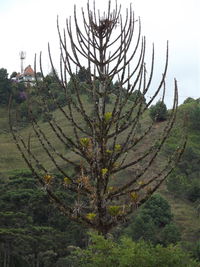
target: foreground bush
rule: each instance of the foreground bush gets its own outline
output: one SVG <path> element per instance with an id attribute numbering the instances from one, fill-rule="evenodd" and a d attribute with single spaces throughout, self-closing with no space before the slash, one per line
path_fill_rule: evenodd
<path id="1" fill-rule="evenodd" d="M 167 247 L 163 247 L 160 245 L 154 246 L 150 243 L 142 241 L 138 242 L 133 242 L 130 238 L 122 237 L 119 243 L 113 241 L 109 239 L 105 239 L 101 236 L 98 236 L 94 234 L 91 234 L 91 244 L 85 249 L 76 249 L 70 259 L 69 266 L 100 267 L 104 266 L 105 267 L 123 267 L 127 266 L 134 267 L 153 267 L 157 266 L 162 267 L 182 267 L 186 266 L 189 267 L 193 267 L 200 266 L 199 263 L 194 260 L 178 246 L 171 245 Z"/>

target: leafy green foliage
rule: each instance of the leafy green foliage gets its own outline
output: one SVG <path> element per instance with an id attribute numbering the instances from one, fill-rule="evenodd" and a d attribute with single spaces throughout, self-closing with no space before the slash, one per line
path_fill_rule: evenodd
<path id="1" fill-rule="evenodd" d="M 155 122 L 165 121 L 167 119 L 168 113 L 166 105 L 162 101 L 158 101 L 156 104 L 151 106 L 149 110 L 149 114 L 152 120 L 157 121 Z"/>
<path id="2" fill-rule="evenodd" d="M 0 266 L 4 266 L 3 264 L 10 262 L 10 267 L 15 267 L 18 261 L 20 267 L 31 266 L 29 267 L 36 266 L 34 260 L 40 264 L 37 266 L 56 266 L 56 262 L 61 258 L 68 255 L 67 246 L 70 245 L 77 245 L 82 246 L 84 243 L 84 236 L 83 229 L 76 224 L 69 221 L 65 217 L 61 215 L 57 209 L 50 204 L 46 194 L 35 182 L 30 171 L 26 170 L 17 170 L 12 172 L 7 181 L 2 182 L 0 189 Z M 70 201 L 70 197 L 65 192 L 61 192 L 57 186 L 58 193 Z"/>
<path id="3" fill-rule="evenodd" d="M 200 239 L 199 237 L 197 241 L 190 243 L 192 242 L 187 242 L 187 241 L 182 243 L 182 245 L 185 251 L 189 251 L 191 256 L 199 262 L 200 262 Z"/>
<path id="4" fill-rule="evenodd" d="M 188 140 L 187 145 L 179 163 L 173 173 L 168 177 L 167 182 L 167 190 L 177 197 L 190 200 L 191 202 L 195 202 L 199 201 L 200 197 L 200 178 L 199 180 L 200 172 L 200 166 L 199 162 L 200 156 L 200 149 L 199 145 L 200 141 L 199 130 L 200 103 L 199 99 L 188 98 L 178 109 L 178 120 L 174 129 L 171 137 L 167 143 L 166 154 L 169 156 L 174 147 L 178 141 L 180 137 L 178 134 L 178 130 L 180 127 L 180 125 L 184 125 L 187 132 Z"/>
<path id="5" fill-rule="evenodd" d="M 189 98 L 185 100 L 184 104 L 182 104 L 179 108 L 178 116 L 180 120 L 182 120 L 187 128 L 191 131 L 192 130 L 200 130 L 200 119 L 199 121 L 200 113 L 200 99 L 195 99 Z"/>
<path id="6" fill-rule="evenodd" d="M 160 195 L 159 194 L 155 194 L 144 204 L 143 209 L 143 213 L 149 215 L 153 220 L 156 226 L 160 227 L 165 226 L 165 225 L 170 223 L 172 219 L 173 216 L 172 215 L 170 206 L 166 200 Z"/>
<path id="7" fill-rule="evenodd" d="M 84 68 L 86 67 L 81 67 L 78 72 L 77 75 L 78 80 L 81 82 L 85 82 L 87 83 L 90 79 L 91 76 L 89 75 L 91 75 L 89 69 Z"/>
<path id="8" fill-rule="evenodd" d="M 188 97 L 183 103 L 183 104 L 187 104 L 190 103 L 195 102 L 195 99 L 194 99 L 190 97 Z"/>
<path id="9" fill-rule="evenodd" d="M 172 222 L 173 223 L 166 224 L 165 227 L 162 228 L 159 234 L 159 239 L 161 244 L 162 242 L 162 245 L 166 246 L 170 244 L 176 244 L 179 240 L 180 242 L 181 238 L 180 231 L 176 225 Z"/>
<path id="10" fill-rule="evenodd" d="M 190 258 L 188 254 L 183 251 L 177 246 L 169 245 L 171 246 L 163 247 L 160 245 L 153 246 L 152 244 L 141 241 L 137 242 L 133 242 L 130 238 L 122 237 L 118 243 L 110 239 L 105 239 L 101 236 L 98 236 L 94 234 L 91 234 L 91 242 L 89 246 L 85 249 L 77 249 L 68 260 L 68 266 L 79 266 L 90 267 L 97 266 L 114 267 L 118 266 L 121 267 L 129 266 L 138 267 L 140 266 L 145 267 L 153 267 L 157 266 L 162 267 L 175 267 L 179 266 L 181 267 L 188 266 L 192 267 L 199 266 L 198 262 Z"/>
<path id="11" fill-rule="evenodd" d="M 142 240 L 150 241 L 155 244 L 160 243 L 164 245 L 173 244 L 177 243 L 180 239 L 180 233 L 177 227 L 173 223 L 172 219 L 173 219 L 170 206 L 166 200 L 159 194 L 155 194 L 143 205 L 136 216 L 133 220 L 133 222 L 128 225 L 123 231 L 127 236 L 131 237 L 135 240 L 139 240 L 144 239 Z"/>
<path id="12" fill-rule="evenodd" d="M 198 201 L 200 198 L 200 182 L 198 178 L 190 179 L 192 178 L 188 177 L 180 172 L 180 170 L 176 170 L 172 175 L 170 175 L 167 181 L 167 189 L 171 192 L 177 197 L 186 198 L 191 201 L 194 202 Z"/>
<path id="13" fill-rule="evenodd" d="M 135 101 L 139 99 L 140 97 L 142 100 L 143 104 L 146 104 L 146 100 L 144 96 L 139 90 L 136 90 L 131 94 L 130 99 L 131 101 Z"/>
<path id="14" fill-rule="evenodd" d="M 2 68 L 0 70 L 0 104 L 7 104 L 8 102 L 9 97 L 11 90 L 11 83 L 9 79 L 8 78 L 8 74 L 6 69 Z"/>
<path id="15" fill-rule="evenodd" d="M 195 258 L 197 258 L 200 262 L 200 239 L 199 239 L 194 246 L 193 250 L 193 254 Z"/>
<path id="16" fill-rule="evenodd" d="M 191 139 L 191 138 L 195 137 L 190 134 L 189 135 L 189 141 L 181 160 L 177 166 L 174 172 L 168 177 L 167 182 L 167 189 L 171 192 L 176 196 L 180 197 L 185 198 L 193 202 L 198 201 L 200 197 L 200 182 L 199 178 L 200 172 L 200 167 L 199 163 L 200 151 L 196 146 L 196 142 L 193 143 Z"/>
<path id="17" fill-rule="evenodd" d="M 153 221 L 153 219 L 149 216 L 141 212 L 132 220 L 134 221 L 130 223 L 123 231 L 124 234 L 128 236 L 133 238 L 135 241 L 143 239 L 143 240 L 150 241 L 155 244 L 157 240 L 156 239 L 157 228 Z"/>

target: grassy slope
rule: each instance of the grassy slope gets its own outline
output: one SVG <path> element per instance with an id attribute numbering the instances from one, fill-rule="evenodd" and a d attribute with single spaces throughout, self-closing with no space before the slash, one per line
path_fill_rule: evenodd
<path id="1" fill-rule="evenodd" d="M 18 152 L 10 134 L 9 133 L 9 128 L 7 120 L 8 116 L 8 113 L 6 108 L 1 107 L 0 110 L 0 173 L 5 173 L 10 170 L 16 169 L 17 168 L 21 168 L 25 167 L 24 163 L 21 158 Z"/>
<path id="2" fill-rule="evenodd" d="M 26 167 L 26 166 L 16 147 L 10 134 L 7 120 L 8 114 L 7 116 L 7 111 L 5 108 L 1 108 L 0 111 L 1 116 L 0 119 L 0 152 L 1 150 L 0 157 L 0 173 L 6 173 L 11 170 L 18 168 L 22 168 Z M 28 136 L 31 136 L 31 148 L 33 149 L 34 153 L 43 164 L 45 162 L 46 169 L 53 170 L 53 164 L 49 162 L 48 156 L 42 148 L 42 147 L 33 131 L 32 127 L 26 127 L 20 130 L 20 135 L 23 136 L 25 142 L 28 143 Z M 59 151 L 70 157 L 71 161 L 74 157 L 74 154 L 65 150 L 62 143 L 58 140 L 48 124 L 48 123 L 39 122 L 39 124 L 43 130 L 43 131 L 47 137 L 57 149 Z M 69 124 L 63 116 L 60 111 L 56 110 L 53 115 L 58 124 L 61 125 L 65 133 L 69 136 L 73 135 L 72 129 Z M 75 118 L 79 123 L 81 123 L 77 114 L 75 114 Z M 90 112 L 91 108 L 89 104 L 87 106 L 88 112 Z M 59 160 L 56 155 L 54 155 L 55 159 L 59 162 Z"/>
<path id="3" fill-rule="evenodd" d="M 175 223 L 180 227 L 183 241 L 195 242 L 195 241 L 199 240 L 200 234 L 200 218 L 198 215 L 196 210 L 193 205 L 189 201 L 173 197 L 165 188 L 165 186 L 162 186 L 162 187 L 159 191 L 167 200 L 171 206 L 172 212 L 174 216 Z"/>
<path id="4" fill-rule="evenodd" d="M 161 186 L 160 193 L 164 195 L 169 202 L 172 208 L 176 223 L 179 225 L 182 232 L 183 240 L 188 241 L 194 241 L 197 237 L 200 231 L 199 222 L 199 218 L 198 218 L 194 208 L 190 203 L 179 199 L 175 199 L 166 191 L 165 186 Z M 10 171 L 14 169 L 24 168 L 26 166 L 16 148 L 8 129 L 7 118 L 7 110 L 4 108 L 0 108 L 0 150 L 0 173 L 6 174 Z M 33 131 L 28 127 L 21 131 L 22 135 L 26 136 L 31 134 L 32 138 L 31 144 L 36 154 L 42 162 L 48 162 L 48 157 L 45 152 L 41 148 L 41 146 L 35 137 Z M 46 135 L 50 138 L 59 151 L 61 151 L 66 154 L 72 159 L 76 157 L 70 152 L 68 152 L 64 149 L 62 144 L 56 139 L 54 134 L 51 132 L 47 123 L 40 123 L 42 126 Z M 72 135 L 72 130 L 63 118 L 59 111 L 55 111 L 54 116 L 55 118 L 68 134 L 69 136 Z M 130 170 L 123 173 L 123 180 L 129 178 L 130 174 Z M 53 168 L 52 164 L 48 163 L 45 165 L 49 169 Z M 145 149 L 146 144 L 151 142 L 147 140 L 142 144 Z M 156 131 L 161 127 L 162 129 L 163 125 L 162 124 L 153 130 Z M 88 103 L 87 107 L 89 112 L 91 111 L 91 107 Z M 76 114 L 77 122 L 79 119 Z M 59 161 L 55 155 L 55 158 Z"/>

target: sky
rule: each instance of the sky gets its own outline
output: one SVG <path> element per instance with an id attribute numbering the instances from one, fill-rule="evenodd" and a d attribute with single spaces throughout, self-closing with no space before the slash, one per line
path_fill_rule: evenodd
<path id="1" fill-rule="evenodd" d="M 158 72 L 162 67 L 165 61 L 166 41 L 169 40 L 169 64 L 167 84 L 166 102 L 170 104 L 170 102 L 173 97 L 173 81 L 175 77 L 178 81 L 179 93 L 179 101 L 180 105 L 187 97 L 200 98 L 200 32 L 199 28 L 200 22 L 200 0 L 194 0 L 118 0 L 118 4 L 122 3 L 122 11 L 131 3 L 136 17 L 141 17 L 142 27 L 142 34 L 146 36 L 149 52 L 154 41 L 156 54 L 156 64 Z M 73 7 L 75 3 L 79 11 L 81 7 L 86 7 L 87 0 L 0 0 L 0 32 L 1 36 L 0 47 L 0 68 L 6 68 L 9 74 L 15 71 L 20 72 L 20 59 L 19 55 L 20 51 L 26 51 L 26 58 L 24 61 L 24 67 L 30 64 L 33 66 L 34 59 L 34 55 L 42 51 L 43 55 L 43 65 L 46 72 L 50 71 L 50 65 L 47 59 L 47 45 L 49 41 L 54 58 L 58 56 L 58 38 L 56 26 L 56 21 L 57 15 L 59 15 L 61 28 L 64 27 L 64 22 L 66 18 L 73 15 Z M 107 6 L 107 0 L 96 0 L 96 6 L 103 12 Z"/>

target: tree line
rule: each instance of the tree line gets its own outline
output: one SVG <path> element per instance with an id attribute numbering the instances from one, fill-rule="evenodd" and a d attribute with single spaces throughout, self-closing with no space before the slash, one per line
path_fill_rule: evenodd
<path id="1" fill-rule="evenodd" d="M 181 234 L 174 222 L 170 206 L 166 200 L 158 194 L 152 196 L 146 204 L 127 222 L 123 224 L 112 232 L 112 240 L 107 241 L 95 236 L 92 242 L 87 233 L 87 229 L 80 225 L 72 222 L 59 212 L 53 203 L 50 203 L 47 195 L 40 185 L 36 184 L 31 172 L 25 169 L 12 171 L 7 178 L 1 178 L 0 197 L 0 266 L 17 267 L 49 267 L 82 266 L 82 260 L 86 265 L 98 261 L 97 257 L 101 258 L 100 262 L 105 261 L 105 256 L 103 252 L 107 250 L 108 241 L 112 247 L 118 246 L 119 252 L 118 258 L 109 250 L 111 258 L 106 260 L 108 267 L 117 262 L 122 262 L 126 259 L 120 256 L 122 252 L 123 242 L 128 242 L 127 253 L 129 246 L 141 249 L 140 253 L 144 256 L 147 253 L 154 253 L 158 248 L 162 254 L 158 257 L 161 262 L 169 261 L 169 267 L 172 261 L 171 257 L 176 257 L 175 263 L 185 261 L 187 262 L 192 261 L 189 256 L 179 248 L 171 248 L 177 245 L 181 239 Z M 57 183 L 57 194 L 72 203 L 74 196 L 70 195 Z M 155 254 L 150 258 L 137 257 L 138 267 L 144 260 L 148 265 L 152 260 L 152 266 L 159 259 Z M 96 249 L 99 247 L 99 256 L 90 257 L 90 246 Z M 192 250 L 194 259 L 199 257 L 198 243 Z M 127 254 L 127 262 L 131 263 L 133 255 Z M 125 241 L 118 243 L 121 238 Z M 61 180 L 58 174 L 57 181 Z M 77 251 L 77 256 L 73 253 Z M 126 235 L 129 239 L 126 240 Z"/>

